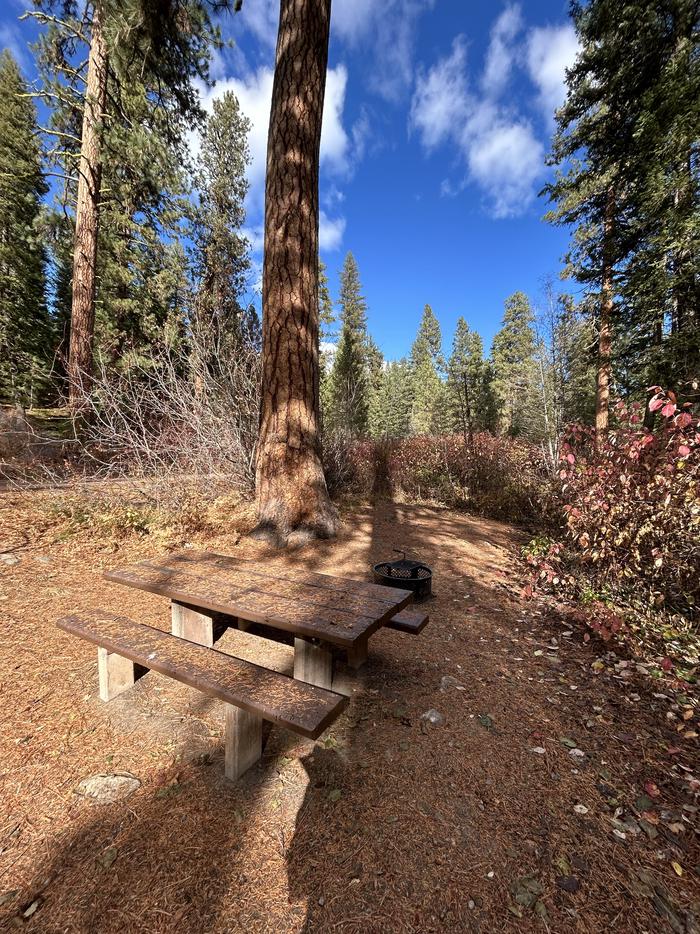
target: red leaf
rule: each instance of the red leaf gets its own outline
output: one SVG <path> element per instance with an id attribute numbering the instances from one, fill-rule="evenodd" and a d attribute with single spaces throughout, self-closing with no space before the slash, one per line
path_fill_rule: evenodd
<path id="1" fill-rule="evenodd" d="M 570 453 L 566 455 L 566 459 L 568 463 L 573 465 L 575 462 L 575 458 L 574 454 Z"/>
<path id="2" fill-rule="evenodd" d="M 671 403 L 669 402 L 663 406 L 661 412 L 662 416 L 669 418 L 673 416 L 676 411 L 676 407 L 675 403 Z"/>
<path id="3" fill-rule="evenodd" d="M 690 454 L 690 448 L 686 445 L 680 445 L 678 449 L 678 452 L 680 456 L 684 457 Z"/>
<path id="4" fill-rule="evenodd" d="M 666 657 L 661 661 L 661 667 L 664 671 L 668 672 L 673 668 L 673 664 L 670 658 Z"/>
<path id="5" fill-rule="evenodd" d="M 692 416 L 687 412 L 682 412 L 676 417 L 675 422 L 676 426 L 680 428 L 684 428 L 689 426 L 692 422 Z"/>
<path id="6" fill-rule="evenodd" d="M 664 404 L 664 400 L 661 398 L 655 398 L 650 401 L 649 406 L 649 411 L 654 412 L 661 408 Z"/>
<path id="7" fill-rule="evenodd" d="M 644 782 L 644 789 L 650 797 L 659 797 L 661 793 L 659 789 L 655 782 L 650 781 Z"/>

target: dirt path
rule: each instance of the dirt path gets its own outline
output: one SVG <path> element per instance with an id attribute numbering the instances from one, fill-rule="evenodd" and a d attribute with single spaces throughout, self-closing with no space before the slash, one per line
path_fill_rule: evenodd
<path id="1" fill-rule="evenodd" d="M 371 640 L 369 664 L 355 677 L 349 712 L 316 744 L 273 730 L 261 764 L 234 787 L 222 779 L 222 722 L 216 703 L 153 673 L 108 706 L 97 700 L 95 651 L 51 626 L 58 615 L 92 605 L 120 611 L 167 629 L 166 601 L 102 582 L 100 570 L 163 550 L 147 538 L 132 538 L 118 548 L 74 539 L 50 545 L 30 533 L 0 566 L 2 757 L 0 761 L 0 926 L 39 932 L 359 932 L 697 931 L 700 914 L 692 769 L 697 766 L 697 740 L 680 740 L 667 700 L 631 667 L 595 675 L 590 666 L 600 654 L 563 620 L 518 597 L 513 553 L 520 540 L 512 528 L 439 509 L 383 504 L 347 512 L 339 541 L 273 556 L 235 533 L 205 542 L 219 551 L 358 577 L 395 546 L 419 555 L 434 567 L 436 596 L 429 605 L 431 624 L 417 639 L 386 630 Z M 82 777 L 116 770 L 132 773 L 142 784 L 126 801 L 99 806 L 74 793 Z M 228 632 L 222 647 L 289 671 L 291 649 Z M 16 510 L 8 527 L 21 526 Z M 422 719 L 432 709 L 440 722 Z"/>

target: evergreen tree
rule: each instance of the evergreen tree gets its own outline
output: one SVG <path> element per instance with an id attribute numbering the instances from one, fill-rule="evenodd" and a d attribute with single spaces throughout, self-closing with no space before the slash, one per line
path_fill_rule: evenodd
<path id="1" fill-rule="evenodd" d="M 382 369 L 376 388 L 371 397 L 368 418 L 370 436 L 374 439 L 406 437 L 410 432 L 411 413 L 413 402 L 413 382 L 411 365 L 406 359 L 388 362 Z"/>
<path id="2" fill-rule="evenodd" d="M 698 12 L 696 0 L 663 0 L 654 4 L 616 0 L 594 0 L 571 7 L 582 51 L 567 76 L 568 98 L 559 112 L 552 161 L 566 168 L 546 190 L 557 205 L 549 219 L 576 226 L 567 269 L 597 295 L 598 368 L 596 398 L 596 429 L 599 440 L 606 436 L 611 379 L 625 373 L 629 390 L 638 390 L 658 376 L 684 390 L 699 364 L 697 315 L 699 258 L 698 175 L 693 168 L 700 109 L 700 62 L 698 54 Z"/>
<path id="3" fill-rule="evenodd" d="M 334 308 L 331 296 L 325 263 L 319 259 L 319 303 L 320 341 L 325 342 L 333 341 L 337 337 L 335 329 L 336 319 Z"/>
<path id="4" fill-rule="evenodd" d="M 412 431 L 417 434 L 426 434 L 440 430 L 443 410 L 444 387 L 439 374 L 445 368 L 441 350 L 441 335 L 439 323 L 430 306 L 426 303 L 418 332 L 411 351 L 411 362 L 414 384 L 411 423 Z"/>
<path id="5" fill-rule="evenodd" d="M 457 324 L 452 351 L 448 365 L 447 394 L 450 430 L 463 432 L 466 437 L 471 437 L 475 431 L 487 430 L 492 406 L 488 397 L 490 389 L 487 370 L 483 355 L 483 342 L 478 332 L 470 330 L 464 318 L 459 317 Z"/>
<path id="6" fill-rule="evenodd" d="M 368 360 L 368 342 L 366 316 L 366 302 L 362 294 L 358 267 L 353 255 L 348 251 L 341 273 L 339 301 L 341 329 L 340 338 L 332 372 L 330 424 L 333 430 L 346 432 L 353 436 L 361 436 L 366 432 L 370 389 L 370 380 Z"/>
<path id="7" fill-rule="evenodd" d="M 596 336 L 594 326 L 594 311 L 585 307 L 578 307 L 570 295 L 559 295 L 555 303 L 552 331 L 551 365 L 553 374 L 554 402 L 558 427 L 575 422 L 592 423 L 595 415 L 595 391 L 596 371 L 595 358 Z"/>
<path id="8" fill-rule="evenodd" d="M 214 102 L 212 114 L 208 117 L 203 129 L 197 176 L 199 199 L 194 228 L 196 260 L 195 265 L 198 287 L 194 309 L 195 346 L 207 354 L 207 366 L 215 365 L 218 356 L 232 352 L 238 342 L 244 339 L 247 327 L 245 320 L 247 305 L 241 301 L 246 285 L 246 277 L 250 264 L 248 242 L 241 232 L 245 217 L 244 201 L 248 188 L 245 172 L 250 159 L 247 137 L 251 123 L 240 111 L 238 99 L 229 91 Z"/>
<path id="9" fill-rule="evenodd" d="M 46 398 L 51 368 L 54 332 L 47 308 L 45 289 L 45 252 L 42 246 L 40 226 L 41 200 L 47 189 L 41 166 L 41 156 L 35 109 L 16 63 L 8 50 L 0 52 L 0 397 L 3 401 L 29 405 Z"/>
<path id="10" fill-rule="evenodd" d="M 110 320 L 106 302 L 109 261 L 102 253 L 111 233 L 116 244 L 115 270 L 123 269 L 124 261 L 145 253 L 142 282 L 153 275 L 149 265 L 158 254 L 147 237 L 139 244 L 144 218 L 155 203 L 162 207 L 160 192 L 167 188 L 168 175 L 161 173 L 163 154 L 170 153 L 169 168 L 182 163 L 187 133 L 202 115 L 194 79 L 207 79 L 211 47 L 220 43 L 218 30 L 211 23 L 207 3 L 189 2 L 185 11 L 169 3 L 144 5 L 138 0 L 97 0 L 84 6 L 72 0 L 46 0 L 30 13 L 43 30 L 38 43 L 38 64 L 42 95 L 51 112 L 50 132 L 57 142 L 47 152 L 65 183 L 62 195 L 63 206 L 74 205 L 74 249 L 72 279 L 69 373 L 72 406 L 80 406 L 81 389 L 89 385 L 93 359 L 96 306 L 99 302 L 102 320 Z M 123 311 L 130 298 L 123 274 L 116 279 L 113 298 Z M 111 204 L 112 222 L 105 216 Z M 118 338 L 124 329 L 116 327 Z"/>
<path id="11" fill-rule="evenodd" d="M 494 338 L 491 353 L 493 372 L 493 388 L 498 409 L 498 418 L 500 431 L 513 437 L 538 435 L 540 403 L 537 398 L 536 339 L 534 328 L 534 315 L 528 298 L 523 292 L 516 292 L 506 300 L 504 317 L 501 328 Z"/>

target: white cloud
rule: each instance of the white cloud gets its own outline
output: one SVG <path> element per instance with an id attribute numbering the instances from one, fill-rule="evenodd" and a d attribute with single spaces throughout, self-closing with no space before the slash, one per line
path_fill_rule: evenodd
<path id="1" fill-rule="evenodd" d="M 560 26 L 535 27 L 530 31 L 527 41 L 527 65 L 530 76 L 538 89 L 541 107 L 548 118 L 552 120 L 555 110 L 564 102 L 566 94 L 565 69 L 573 65 L 579 46 L 574 28 L 570 23 Z"/>
<path id="2" fill-rule="evenodd" d="M 252 32 L 268 51 L 274 51 L 276 45 L 280 6 L 279 0 L 246 0 L 238 13 L 234 14 L 234 28 L 245 28 Z"/>
<path id="3" fill-rule="evenodd" d="M 418 21 L 423 12 L 433 7 L 436 0 L 333 0 L 331 34 L 352 45 L 362 44 L 364 49 L 370 52 L 372 59 L 371 67 L 367 69 L 371 89 L 387 101 L 394 102 L 402 98 L 414 78 L 414 55 Z"/>
<path id="4" fill-rule="evenodd" d="M 410 111 L 410 126 L 418 130 L 424 145 L 429 150 L 444 142 L 466 118 L 470 104 L 467 88 L 466 63 L 466 43 L 463 36 L 459 36 L 454 39 L 451 53 L 435 65 L 425 74 L 419 75 Z"/>
<path id="5" fill-rule="evenodd" d="M 521 10 L 519 4 L 509 4 L 498 17 L 493 26 L 482 79 L 482 87 L 487 94 L 494 96 L 500 94 L 507 84 L 513 67 L 516 55 L 515 40 L 522 26 Z"/>
<path id="6" fill-rule="evenodd" d="M 535 183 L 542 173 L 544 162 L 544 147 L 536 137 L 529 122 L 499 122 L 498 118 L 489 127 L 467 140 L 468 162 L 471 175 L 480 185 L 488 196 L 493 216 L 498 218 L 520 215 L 533 200 L 535 193 Z"/>
<path id="7" fill-rule="evenodd" d="M 13 23 L 2 23 L 0 26 L 0 49 L 7 48 L 19 66 L 26 75 L 29 71 L 31 66 L 31 56 L 29 53 L 27 41 L 23 37 L 18 26 Z"/>
<path id="8" fill-rule="evenodd" d="M 454 41 L 450 53 L 431 67 L 427 73 L 419 76 L 411 107 L 409 127 L 418 131 L 425 150 L 430 151 L 445 142 L 454 148 L 466 177 L 455 183 L 446 178 L 442 181 L 440 191 L 443 196 L 456 196 L 468 180 L 477 185 L 485 194 L 489 212 L 496 218 L 515 216 L 524 212 L 534 197 L 536 184 L 544 169 L 544 147 L 537 137 L 530 122 L 499 102 L 498 97 L 492 95 L 496 87 L 505 88 L 503 81 L 508 72 L 502 66 L 498 72 L 492 64 L 488 81 L 482 76 L 481 86 L 488 84 L 490 93 L 478 95 L 471 90 L 468 81 L 465 37 L 458 36 Z M 497 22 L 494 32 L 501 36 L 511 35 L 516 27 L 516 8 L 508 7 Z M 494 58 L 487 56 L 487 69 Z M 510 18 L 507 24 L 503 18 L 506 12 Z"/>
<path id="9" fill-rule="evenodd" d="M 338 249 L 341 244 L 346 225 L 346 221 L 344 217 L 340 217 L 333 219 L 329 218 L 321 209 L 319 220 L 319 249 L 327 251 L 333 251 Z"/>

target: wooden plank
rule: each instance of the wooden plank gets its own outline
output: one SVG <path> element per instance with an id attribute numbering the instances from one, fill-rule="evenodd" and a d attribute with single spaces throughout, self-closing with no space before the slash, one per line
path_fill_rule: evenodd
<path id="1" fill-rule="evenodd" d="M 292 731 L 315 740 L 348 704 L 345 697 L 207 647 L 192 643 L 118 615 L 94 609 L 81 615 L 71 615 L 56 621 L 60 628 L 147 668 L 152 669 Z"/>
<path id="2" fill-rule="evenodd" d="M 141 562 L 125 568 L 104 573 L 106 579 L 162 595 L 181 603 L 185 603 L 233 616 L 265 624 L 311 638 L 317 638 L 345 647 L 351 646 L 359 639 L 374 632 L 390 614 L 378 619 L 311 604 L 293 602 L 252 588 L 232 588 L 224 581 L 211 580 L 183 571 L 159 567 L 148 562 Z"/>
<path id="3" fill-rule="evenodd" d="M 402 611 L 384 623 L 384 627 L 393 629 L 414 635 L 420 633 L 429 622 L 429 615 L 420 610 L 411 608 Z"/>
<path id="4" fill-rule="evenodd" d="M 274 567 L 266 567 L 217 555 L 215 561 L 192 559 L 190 552 L 152 560 L 147 563 L 168 570 L 182 570 L 210 580 L 225 582 L 234 588 L 262 589 L 267 595 L 275 595 L 290 601 L 308 603 L 331 609 L 341 609 L 347 612 L 376 619 L 386 619 L 412 601 L 411 591 L 398 590 L 380 599 L 372 593 L 360 594 L 345 591 L 343 587 L 347 582 L 340 578 L 327 577 L 330 582 L 336 581 L 339 586 L 335 588 L 318 586 L 305 580 L 288 580 L 284 575 L 287 570 Z M 388 588 L 379 588 L 384 592 Z M 361 583 L 350 581 L 351 584 Z"/>
<path id="5" fill-rule="evenodd" d="M 214 632 L 214 623 L 213 614 L 205 613 L 186 605 L 171 601 L 171 631 L 173 635 L 209 647 L 213 647 L 215 641 Z"/>
<path id="6" fill-rule="evenodd" d="M 136 680 L 145 674 L 145 668 L 135 665 L 133 661 L 120 655 L 108 652 L 105 648 L 98 647 L 98 666 L 99 696 L 104 701 L 110 701 L 133 686 Z"/>
<path id="7" fill-rule="evenodd" d="M 332 685 L 333 667 L 333 660 L 331 651 L 324 646 L 303 638 L 295 638 L 294 653 L 294 678 L 304 682 L 317 685 L 324 688 L 330 689 Z"/>
<path id="8" fill-rule="evenodd" d="M 226 704 L 225 729 L 225 776 L 230 780 L 235 781 L 262 757 L 262 718 L 238 707 Z"/>
<path id="9" fill-rule="evenodd" d="M 412 591 L 336 576 L 271 564 L 265 564 L 212 552 L 188 550 L 167 557 L 167 561 L 179 564 L 196 565 L 225 569 L 240 569 L 260 576 L 268 580 L 272 577 L 354 597 L 400 608 L 410 603 L 413 597 Z"/>

